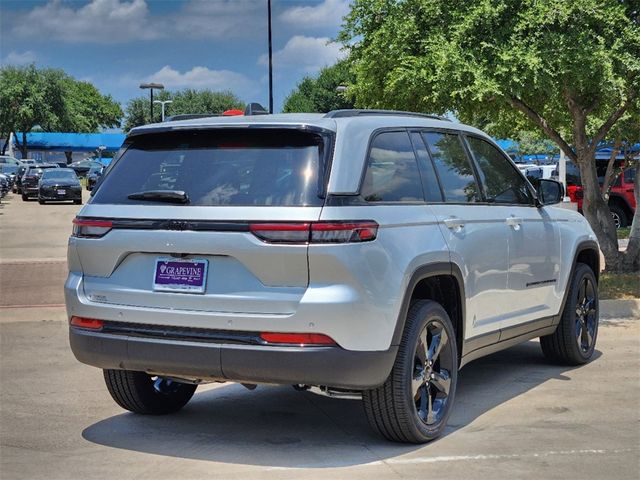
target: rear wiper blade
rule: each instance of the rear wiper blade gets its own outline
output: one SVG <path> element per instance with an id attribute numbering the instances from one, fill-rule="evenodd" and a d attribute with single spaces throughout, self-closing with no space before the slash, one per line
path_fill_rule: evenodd
<path id="1" fill-rule="evenodd" d="M 151 190 L 149 191 L 136 192 L 128 195 L 127 198 L 133 200 L 143 200 L 183 204 L 188 204 L 190 200 L 186 192 L 175 190 Z"/>

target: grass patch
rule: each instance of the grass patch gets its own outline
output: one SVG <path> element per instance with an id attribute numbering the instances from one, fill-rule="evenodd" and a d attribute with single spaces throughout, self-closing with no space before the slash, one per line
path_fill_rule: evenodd
<path id="1" fill-rule="evenodd" d="M 625 239 L 629 238 L 630 232 L 631 227 L 625 227 L 617 230 L 618 239 Z"/>
<path id="2" fill-rule="evenodd" d="M 637 274 L 621 274 L 601 273 L 599 285 L 599 295 L 600 299 L 636 299 L 640 298 L 640 279 Z"/>

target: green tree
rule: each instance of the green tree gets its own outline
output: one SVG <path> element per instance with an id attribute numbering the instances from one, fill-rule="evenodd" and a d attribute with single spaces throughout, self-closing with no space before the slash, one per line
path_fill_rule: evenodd
<path id="1" fill-rule="evenodd" d="M 597 236 L 609 271 L 638 270 L 640 266 L 640 225 L 634 221 L 626 254 L 618 252 L 617 235 L 607 204 L 600 191 L 595 164 L 595 151 L 622 119 L 637 124 L 640 83 L 640 27 L 637 2 L 629 0 L 472 0 L 460 2 L 445 0 L 355 0 L 339 37 L 349 48 L 357 80 L 350 90 L 359 106 L 395 108 L 439 113 L 452 112 L 463 121 L 470 123 L 479 117 L 486 119 L 490 133 L 506 137 L 523 130 L 538 129 L 580 167 L 584 190 L 584 213 Z"/>
<path id="2" fill-rule="evenodd" d="M 285 112 L 326 112 L 338 109 L 354 108 L 353 99 L 345 92 L 336 91 L 338 86 L 349 86 L 355 81 L 355 77 L 351 72 L 348 60 L 341 60 L 332 66 L 323 68 L 317 77 L 305 77 L 289 95 L 285 100 L 283 110 Z"/>
<path id="3" fill-rule="evenodd" d="M 27 133 L 37 128 L 43 131 L 60 131 L 76 133 L 88 133 L 95 132 L 102 128 L 119 127 L 122 114 L 121 106 L 109 96 L 103 96 L 91 83 L 78 81 L 66 74 L 62 70 L 52 69 L 38 69 L 33 65 L 25 67 L 6 66 L 0 69 L 0 134 L 7 137 L 10 133 L 22 132 L 18 142 L 23 158 L 27 156 L 28 147 L 26 137 Z M 66 156 L 70 161 L 70 151 Z M 5 143 L 3 151 L 7 148 Z"/>
<path id="4" fill-rule="evenodd" d="M 230 109 L 244 109 L 245 103 L 230 91 L 221 91 L 187 89 L 175 92 L 163 90 L 154 95 L 154 100 L 171 100 L 172 104 L 167 104 L 165 108 L 165 115 L 192 114 L 219 114 Z M 128 131 L 134 127 L 152 122 L 150 116 L 150 96 L 142 96 L 130 100 L 126 107 L 124 130 Z M 161 109 L 159 105 L 155 105 L 153 122 L 161 122 Z"/>
<path id="5" fill-rule="evenodd" d="M 55 122 L 57 117 L 61 115 L 64 102 L 61 84 L 57 81 L 58 75 L 54 70 L 40 71 L 33 65 L 23 67 L 5 66 L 0 69 L 0 132 L 6 138 L 12 133 L 21 132 L 21 138 L 16 139 L 24 159 L 27 155 L 27 145 L 26 134 L 37 126 L 45 127 Z M 5 143 L 3 151 L 7 148 Z"/>

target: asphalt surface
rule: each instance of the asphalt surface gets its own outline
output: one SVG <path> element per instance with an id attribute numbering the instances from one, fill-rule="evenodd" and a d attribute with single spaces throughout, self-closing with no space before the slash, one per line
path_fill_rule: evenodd
<path id="1" fill-rule="evenodd" d="M 330 399 L 296 391 L 287 386 L 260 386 L 252 392 L 237 384 L 219 384 L 200 387 L 191 402 L 178 414 L 161 417 L 139 416 L 124 412 L 109 398 L 99 370 L 78 363 L 68 348 L 66 318 L 62 303 L 65 245 L 78 206 L 25 204 L 15 195 L 0 206 L 0 479 L 197 479 L 201 478 L 284 479 L 358 479 L 433 478 L 640 479 L 640 318 L 609 318 L 601 323 L 595 359 L 581 368 L 557 367 L 546 362 L 535 340 L 469 364 L 460 373 L 456 403 L 444 437 L 427 445 L 396 445 L 382 440 L 369 429 L 360 402 Z"/>

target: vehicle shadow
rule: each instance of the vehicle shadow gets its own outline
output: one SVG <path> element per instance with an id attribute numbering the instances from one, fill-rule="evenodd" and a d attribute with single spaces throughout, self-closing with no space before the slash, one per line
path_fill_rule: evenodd
<path id="1" fill-rule="evenodd" d="M 116 448 L 167 456 L 237 464 L 289 468 L 326 468 L 366 464 L 405 454 L 426 446 L 396 444 L 386 441 L 373 432 L 368 425 L 360 401 L 331 399 L 306 392 L 298 392 L 288 386 L 260 386 L 252 392 L 237 384 L 228 384 L 198 393 L 182 411 L 174 415 L 158 417 L 142 416 L 126 413 L 102 420 L 86 428 L 82 433 L 83 438 L 93 443 Z M 460 372 L 455 406 L 445 436 L 471 423 L 482 414 L 551 379 L 570 380 L 565 375 L 571 368 L 551 365 L 543 358 L 537 341 L 531 341 L 471 363 Z M 594 361 L 602 354 L 596 350 Z"/>

